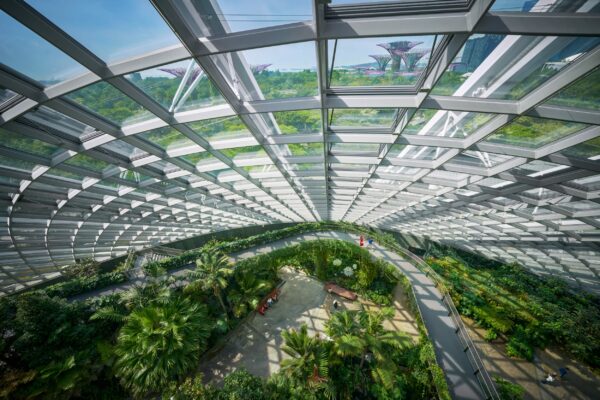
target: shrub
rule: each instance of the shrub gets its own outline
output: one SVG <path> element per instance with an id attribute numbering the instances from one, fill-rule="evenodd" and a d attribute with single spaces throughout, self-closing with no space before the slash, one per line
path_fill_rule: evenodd
<path id="1" fill-rule="evenodd" d="M 265 384 L 262 379 L 251 374 L 242 368 L 233 372 L 225 377 L 223 387 L 219 394 L 218 399 L 221 400 L 263 400 L 266 396 Z"/>
<path id="2" fill-rule="evenodd" d="M 497 339 L 498 337 L 498 336 L 497 332 L 493 329 L 488 329 L 485 334 L 484 339 L 487 341 L 493 341 Z"/>
<path id="3" fill-rule="evenodd" d="M 51 297 L 57 296 L 64 298 L 72 297 L 84 293 L 127 281 L 127 276 L 121 272 L 111 272 L 92 276 L 86 276 L 74 278 L 67 281 L 51 285 L 39 291 L 44 293 Z"/>
<path id="4" fill-rule="evenodd" d="M 525 391 L 523 387 L 517 384 L 508 381 L 497 376 L 495 376 L 494 379 L 496 383 L 497 390 L 501 400 L 520 400 L 524 399 L 524 395 Z"/>
<path id="5" fill-rule="evenodd" d="M 530 343 L 525 340 L 521 335 L 515 335 L 511 336 L 506 346 L 507 354 L 511 357 L 516 357 L 525 359 L 529 361 L 533 361 L 534 350 Z"/>

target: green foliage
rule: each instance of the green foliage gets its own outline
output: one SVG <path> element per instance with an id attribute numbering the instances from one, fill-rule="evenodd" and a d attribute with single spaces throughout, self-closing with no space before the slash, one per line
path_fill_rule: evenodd
<path id="1" fill-rule="evenodd" d="M 162 399 L 179 400 L 212 400 L 217 399 L 218 391 L 210 385 L 204 385 L 202 382 L 204 376 L 200 373 L 192 378 L 188 377 L 182 382 L 171 382 L 168 388 L 163 393 Z"/>
<path id="2" fill-rule="evenodd" d="M 119 333 L 115 350 L 117 357 L 115 371 L 125 387 L 138 397 L 142 397 L 150 392 L 159 392 L 165 389 L 171 380 L 178 380 L 197 366 L 201 352 L 205 349 L 211 326 L 205 306 L 193 303 L 188 299 L 177 296 L 164 305 L 152 305 L 134 310 Z"/>
<path id="3" fill-rule="evenodd" d="M 304 385 L 315 375 L 323 379 L 327 378 L 329 374 L 329 345 L 316 337 L 309 337 L 306 324 L 303 324 L 299 330 L 292 329 L 281 333 L 285 343 L 280 350 L 292 357 L 289 359 L 284 359 L 281 364 L 281 372 L 295 383 L 299 385 Z"/>
<path id="4" fill-rule="evenodd" d="M 123 386 L 136 397 L 164 390 L 177 398 L 196 398 L 229 399 L 223 390 L 205 386 L 198 379 L 178 383 L 196 364 L 201 352 L 224 335 L 236 322 L 227 323 L 225 317 L 230 310 L 237 318 L 243 318 L 277 282 L 277 271 L 281 266 L 290 265 L 344 286 L 380 303 L 389 304 L 392 291 L 399 279 L 394 267 L 371 258 L 368 252 L 351 243 L 333 240 L 309 241 L 243 260 L 233 269 L 222 255 L 304 232 L 317 230 L 346 229 L 364 233 L 362 228 L 343 224 L 307 223 L 246 238 L 211 243 L 204 247 L 147 266 L 148 280 L 142 285 L 135 285 L 129 291 L 73 303 L 50 297 L 46 293 L 62 296 L 78 295 L 85 288 L 95 289 L 125 279 L 125 275 L 119 272 L 77 278 L 37 291 L 0 299 L 0 362 L 5 367 L 0 376 L 1 396 L 12 398 L 68 398 L 72 397 L 117 399 L 126 397 Z M 257 392 L 263 388 L 268 399 L 321 399 L 344 394 L 347 387 L 338 382 L 352 382 L 352 387 L 360 387 L 356 395 L 362 398 L 399 398 L 408 384 L 422 389 L 423 393 L 432 393 L 430 383 L 403 375 L 396 379 L 386 369 L 402 371 L 405 366 L 377 368 L 384 360 L 371 359 L 367 375 L 360 368 L 359 356 L 354 358 L 350 368 L 337 368 L 328 380 L 314 379 L 314 365 L 304 371 L 307 378 L 301 386 L 298 374 L 278 375 L 266 382 L 240 375 L 231 379 L 231 393 L 245 394 L 238 386 L 253 385 Z M 197 269 L 190 274 L 191 284 L 182 289 L 178 283 L 182 280 L 164 273 L 197 261 Z M 317 339 L 322 344 L 318 358 L 328 355 L 317 369 L 323 373 L 330 361 L 331 344 Z M 420 365 L 413 368 L 421 374 L 433 376 L 429 366 Z M 401 361 L 407 349 L 395 349 L 392 359 Z M 354 276 L 345 276 L 342 270 L 357 264 Z M 369 269 L 360 284 L 357 277 L 364 266 Z M 220 302 L 215 295 L 215 288 L 222 297 Z M 368 350 L 372 357 L 376 351 Z M 122 387 L 114 375 L 120 378 Z"/>
<path id="5" fill-rule="evenodd" d="M 266 396 L 265 384 L 262 379 L 252 375 L 243 369 L 239 369 L 226 376 L 223 382 L 223 387 L 220 391 L 218 396 L 219 400 L 263 400 Z"/>
<path id="6" fill-rule="evenodd" d="M 495 330 L 491 329 L 488 329 L 485 334 L 484 339 L 487 341 L 493 341 L 497 339 L 498 338 L 498 334 Z"/>
<path id="7" fill-rule="evenodd" d="M 242 269 L 238 268 L 235 272 L 235 279 L 236 287 L 229 292 L 228 297 L 229 301 L 233 306 L 233 313 L 236 318 L 241 318 L 257 307 L 260 301 L 273 287 L 272 282 L 260 276 L 260 271 L 254 271 L 247 269 Z"/>
<path id="8" fill-rule="evenodd" d="M 88 258 L 89 259 L 84 259 L 73 265 L 69 266 L 65 268 L 64 273 L 68 278 L 83 278 L 96 276 L 98 273 L 100 268 L 100 264 L 96 261 L 92 259 Z"/>
<path id="9" fill-rule="evenodd" d="M 211 290 L 219 302 L 223 311 L 225 319 L 228 320 L 228 310 L 223 299 L 222 292 L 230 284 L 228 279 L 233 273 L 233 269 L 228 257 L 218 251 L 204 251 L 196 261 L 196 269 L 188 273 L 188 278 L 191 282 L 186 286 L 185 291 L 189 293 L 200 293 Z"/>
<path id="10" fill-rule="evenodd" d="M 497 390 L 501 400 L 521 400 L 525 398 L 524 394 L 525 392 L 524 388 L 517 384 L 508 381 L 497 376 L 494 379 L 496 383 Z"/>
<path id="11" fill-rule="evenodd" d="M 41 292 L 28 292 L 15 297 L 1 298 L 0 303 L 0 333 L 2 374 L 0 374 L 0 396 L 13 399 L 30 398 L 59 398 L 64 399 L 85 394 L 85 388 L 94 383 L 109 386 L 96 346 L 98 341 L 108 337 L 111 333 L 110 326 L 101 321 L 87 322 L 92 311 L 86 303 L 69 303 L 59 298 L 51 298 Z"/>
<path id="12" fill-rule="evenodd" d="M 66 298 L 71 297 L 90 291 L 106 287 L 112 285 L 125 282 L 128 278 L 124 273 L 116 271 L 102 274 L 87 276 L 79 276 L 68 280 L 64 282 L 57 283 L 40 290 L 49 296 L 52 297 L 56 296 Z"/>
<path id="13" fill-rule="evenodd" d="M 506 351 L 508 355 L 532 360 L 535 348 L 543 348 L 550 344 L 564 348 L 577 359 L 593 367 L 600 367 L 600 301 L 597 297 L 573 292 L 564 281 L 556 278 L 546 278 L 534 275 L 517 265 L 506 265 L 468 253 L 444 247 L 432 248 L 432 256 L 426 259 L 427 263 L 442 277 L 443 283 L 448 289 L 460 313 L 473 318 L 490 332 L 490 340 L 494 340 L 498 334 L 507 339 Z"/>

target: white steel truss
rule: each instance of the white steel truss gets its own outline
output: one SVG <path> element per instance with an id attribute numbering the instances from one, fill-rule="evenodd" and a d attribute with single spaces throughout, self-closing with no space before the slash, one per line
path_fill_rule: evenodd
<path id="1" fill-rule="evenodd" d="M 6 0 L 0 4 L 4 16 L 82 67 L 79 75 L 50 83 L 35 80 L 0 57 L 0 190 L 2 194 L 0 293 L 11 293 L 59 276 L 64 268 L 82 258 L 110 259 L 138 249 L 216 231 L 259 224 L 324 220 L 343 220 L 431 239 L 497 259 L 521 263 L 537 273 L 559 276 L 586 290 L 600 293 L 600 141 L 600 93 L 576 93 L 576 87 L 600 88 L 600 7 L 597 0 L 541 0 L 522 3 L 529 9 L 502 11 L 500 0 L 369 2 L 346 5 L 315 0 L 305 21 L 238 31 L 232 28 L 218 0 L 190 1 L 151 0 L 147 5 L 177 38 L 177 44 L 108 63 L 36 8 L 34 2 Z M 265 72 L 286 46 L 304 46 L 302 57 L 315 59 L 314 67 L 304 70 L 308 89 L 299 96 L 290 88 L 265 87 Z M 376 63 L 335 66 L 338 44 L 371 38 L 389 42 L 391 67 Z M 144 118 L 117 120 L 114 112 L 93 108 L 99 100 L 80 94 L 100 87 L 137 110 L 144 110 Z M 157 75 L 180 79 L 165 103 L 138 81 Z M 429 50 L 409 50 L 418 40 L 398 41 L 397 37 L 434 37 Z M 292 135 L 280 115 L 291 112 L 312 119 L 300 121 Z M 196 90 L 204 84 L 213 97 L 188 106 Z M 250 52 L 260 50 L 272 58 L 259 65 L 250 63 Z M 336 70 L 360 80 L 361 84 L 338 84 Z M 410 84 L 369 84 L 384 75 L 392 80 L 406 79 Z M 3 35 L 0 43 L 20 39 Z M 276 70 L 273 77 L 289 72 Z"/>

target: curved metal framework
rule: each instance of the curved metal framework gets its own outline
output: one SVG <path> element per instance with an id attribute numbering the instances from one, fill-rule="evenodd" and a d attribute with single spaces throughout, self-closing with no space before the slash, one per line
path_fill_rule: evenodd
<path id="1" fill-rule="evenodd" d="M 340 5 L 314 0 L 309 20 L 234 32 L 225 18 L 205 18 L 224 15 L 217 0 L 195 2 L 150 0 L 153 11 L 178 39 L 175 45 L 114 62 L 105 61 L 31 5 L 19 0 L 4 0 L 0 5 L 3 15 L 78 64 L 84 73 L 52 83 L 38 81 L 0 61 L 0 190 L 2 194 L 0 292 L 11 293 L 58 276 L 65 267 L 83 257 L 110 259 L 128 251 L 210 232 L 249 225 L 291 221 L 344 220 L 426 237 L 501 260 L 519 262 L 537 273 L 557 275 L 585 289 L 599 292 L 600 164 L 599 93 L 577 92 L 577 88 L 599 87 L 600 20 L 598 1 L 523 0 L 523 10 L 502 10 L 503 0 L 377 3 Z M 275 71 L 279 49 L 300 43 L 316 61 L 306 76 L 315 76 L 310 96 L 271 95 L 264 83 L 269 71 Z M 392 45 L 400 35 L 419 48 L 403 47 L 392 72 L 385 72 L 393 63 L 378 63 L 375 46 L 364 55 L 373 63 L 336 68 L 336 56 L 349 41 L 371 38 Z M 83 91 L 101 87 L 143 113 L 125 120 L 93 107 Z M 181 80 L 167 105 L 138 81 L 150 75 L 149 70 Z M 311 110 L 319 128 L 290 134 L 278 118 L 279 113 Z M 199 85 L 210 85 L 214 101 L 189 103 Z M 235 132 L 203 132 L 203 128 L 221 121 L 235 122 Z M 246 55 L 257 48 L 273 56 L 253 66 Z M 362 84 L 337 85 L 337 73 L 349 74 Z M 425 50 L 417 36 L 433 38 Z M 376 82 L 384 74 L 391 76 L 388 85 Z M 3 35 L 0 42 L 18 39 Z"/>

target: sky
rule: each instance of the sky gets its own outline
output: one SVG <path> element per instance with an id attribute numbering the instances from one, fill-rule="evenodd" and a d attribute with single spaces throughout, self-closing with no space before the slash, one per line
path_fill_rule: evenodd
<path id="1" fill-rule="evenodd" d="M 177 38 L 148 0 L 27 0 L 28 3 L 106 62 L 111 63 L 179 43 Z M 83 67 L 7 15 L 0 11 L 0 62 L 22 72 L 38 81 L 59 81 L 73 77 L 86 71 Z M 219 0 L 221 11 L 220 17 L 227 20 L 233 32 L 312 19 L 312 0 Z M 316 54 L 314 41 L 246 51 L 242 52 L 250 64 L 272 64 L 271 69 L 290 70 L 316 68 Z M 372 62 L 369 54 L 386 54 L 385 50 L 377 47 L 377 43 L 396 40 L 401 38 L 367 38 L 339 40 L 335 64 L 339 66 Z M 410 36 L 401 40 L 424 41 L 419 47 L 431 48 L 434 36 L 418 37 Z M 502 0 L 507 5 L 520 5 L 524 0 Z M 360 1 L 340 0 L 333 3 L 355 3 Z"/>

